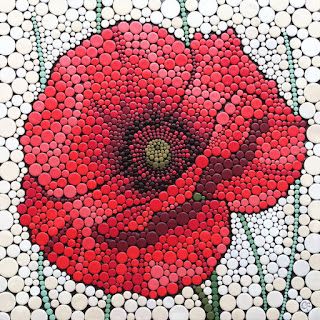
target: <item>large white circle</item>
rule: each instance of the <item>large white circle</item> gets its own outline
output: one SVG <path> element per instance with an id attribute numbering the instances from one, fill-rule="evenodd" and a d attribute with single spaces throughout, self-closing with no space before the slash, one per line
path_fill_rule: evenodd
<path id="1" fill-rule="evenodd" d="M 0 39 L 0 54 L 5 55 L 10 55 L 13 51 L 14 53 L 15 47 L 15 41 L 9 36 L 1 36 Z"/>
<path id="2" fill-rule="evenodd" d="M 11 88 L 12 87 L 5 83 L 0 83 L 0 103 L 2 102 L 6 102 L 10 100 L 12 96 L 13 93 Z"/>

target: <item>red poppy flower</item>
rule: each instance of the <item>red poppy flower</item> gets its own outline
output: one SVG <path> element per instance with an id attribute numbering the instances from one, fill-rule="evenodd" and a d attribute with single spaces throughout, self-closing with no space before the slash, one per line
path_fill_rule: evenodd
<path id="1" fill-rule="evenodd" d="M 300 117 L 292 114 L 291 110 L 279 96 L 275 82 L 264 78 L 255 65 L 241 50 L 240 42 L 231 29 L 219 36 L 213 35 L 207 40 L 197 33 L 188 48 L 162 28 L 137 22 L 122 23 L 91 37 L 61 57 L 53 69 L 45 90 L 34 104 L 21 141 L 24 146 L 25 161 L 30 167 L 23 183 L 26 192 L 25 203 L 20 205 L 21 223 L 30 229 L 32 240 L 40 246 L 49 260 L 72 276 L 74 280 L 104 288 L 109 293 L 131 290 L 153 298 L 176 293 L 185 285 L 199 284 L 211 274 L 230 242 L 230 212 L 255 213 L 275 204 L 278 198 L 285 195 L 288 187 L 300 174 L 305 151 L 303 144 L 305 133 L 304 124 Z"/>

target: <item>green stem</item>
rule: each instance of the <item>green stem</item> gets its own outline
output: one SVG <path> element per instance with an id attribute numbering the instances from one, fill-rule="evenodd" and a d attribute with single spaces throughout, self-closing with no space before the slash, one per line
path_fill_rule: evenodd
<path id="1" fill-rule="evenodd" d="M 288 298 L 288 292 L 290 288 L 294 263 L 295 259 L 296 248 L 298 235 L 299 222 L 300 206 L 300 181 L 298 178 L 295 183 L 294 190 L 294 225 L 293 242 L 291 250 L 290 259 L 290 263 L 288 269 L 287 277 L 286 281 L 286 285 L 284 294 L 283 303 L 281 308 L 279 320 L 282 320 L 285 312 L 286 305 Z"/>
<path id="2" fill-rule="evenodd" d="M 45 284 L 45 278 L 43 272 L 43 262 L 44 258 L 43 256 L 43 252 L 40 251 L 39 253 L 38 264 L 38 272 L 39 276 L 38 276 L 40 287 L 40 294 L 42 298 L 43 306 L 49 318 L 49 320 L 55 320 L 56 318 L 54 314 L 53 310 L 51 307 L 50 301 Z"/>
<path id="3" fill-rule="evenodd" d="M 189 32 L 189 28 L 187 20 L 187 14 L 185 6 L 185 0 L 178 0 L 180 5 L 180 11 L 183 25 L 182 26 L 184 34 L 185 42 L 186 46 L 188 46 L 190 45 Z"/>
<path id="4" fill-rule="evenodd" d="M 218 290 L 218 282 L 217 275 L 216 271 L 214 271 L 211 277 L 212 298 L 213 311 L 214 315 L 214 320 L 220 320 L 220 311 L 219 302 L 220 298 Z"/>
<path id="5" fill-rule="evenodd" d="M 102 17 L 101 19 L 102 5 L 102 0 L 97 0 L 96 16 L 96 20 L 97 26 L 96 24 L 97 33 L 100 33 L 101 31 L 101 25 Z"/>
<path id="6" fill-rule="evenodd" d="M 211 277 L 212 299 L 212 303 L 213 304 L 209 303 L 209 300 L 206 295 L 203 291 L 201 287 L 202 286 L 195 286 L 194 289 L 196 293 L 201 301 L 202 305 L 202 307 L 206 313 L 206 319 L 209 320 L 219 320 L 220 318 L 219 298 L 218 287 L 217 273 L 214 271 Z"/>
<path id="7" fill-rule="evenodd" d="M 47 80 L 46 74 L 45 61 L 44 61 L 42 49 L 41 44 L 41 39 L 39 30 L 35 15 L 34 17 L 33 15 L 31 18 L 31 19 L 33 26 L 33 28 L 36 39 L 37 53 L 38 53 L 40 70 L 39 74 L 40 80 L 40 86 L 42 92 L 45 89 Z"/>
<path id="8" fill-rule="evenodd" d="M 109 320 L 110 319 L 111 303 L 111 294 L 108 294 L 107 297 L 106 301 L 105 316 L 105 320 Z"/>
<path id="9" fill-rule="evenodd" d="M 286 33 L 284 31 L 283 35 L 287 52 L 288 61 L 289 65 L 290 79 L 291 86 L 292 100 L 293 101 L 292 106 L 293 111 L 294 115 L 298 115 L 299 114 L 298 97 L 297 93 L 296 80 L 294 72 L 294 64 L 293 60 L 292 51 L 290 45 L 289 39 Z"/>
<path id="10" fill-rule="evenodd" d="M 268 308 L 266 292 L 266 285 L 264 277 L 263 270 L 257 250 L 257 248 L 254 242 L 252 235 L 245 218 L 241 213 L 237 216 L 239 217 L 246 234 L 247 238 L 249 242 L 254 255 L 254 256 L 260 279 L 261 290 L 262 294 L 263 302 L 263 308 L 266 313 L 268 309 Z"/>

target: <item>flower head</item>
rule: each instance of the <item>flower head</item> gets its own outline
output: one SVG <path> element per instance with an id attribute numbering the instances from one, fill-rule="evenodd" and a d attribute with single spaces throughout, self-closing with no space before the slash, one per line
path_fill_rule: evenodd
<path id="1" fill-rule="evenodd" d="M 29 171 L 23 182 L 27 199 L 19 208 L 22 224 L 29 227 L 33 241 L 43 249 L 48 259 L 72 276 L 74 280 L 100 287 L 111 293 L 131 290 L 153 298 L 176 293 L 184 285 L 199 284 L 211 274 L 230 242 L 230 212 L 255 213 L 275 204 L 278 198 L 285 195 L 289 185 L 300 175 L 305 150 L 303 144 L 305 133 L 304 124 L 299 116 L 294 116 L 278 93 L 275 82 L 264 78 L 255 65 L 241 50 L 240 42 L 231 29 L 219 36 L 213 35 L 207 40 L 197 33 L 188 48 L 162 28 L 148 24 L 122 22 L 91 37 L 61 57 L 54 67 L 46 88 L 35 103 L 25 127 L 27 133 L 21 138 Z"/>

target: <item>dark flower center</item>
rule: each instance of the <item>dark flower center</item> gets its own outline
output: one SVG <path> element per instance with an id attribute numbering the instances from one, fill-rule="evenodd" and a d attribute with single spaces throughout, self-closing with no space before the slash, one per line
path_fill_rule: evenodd
<path id="1" fill-rule="evenodd" d="M 119 140 L 119 155 L 117 163 L 120 169 L 120 174 L 128 178 L 132 187 L 142 193 L 149 193 L 155 196 L 162 191 L 168 186 L 175 183 L 176 179 L 193 163 L 196 156 L 202 152 L 207 144 L 207 138 L 199 137 L 193 132 L 190 124 L 186 124 L 172 116 L 163 117 L 157 113 L 148 119 L 140 119 L 132 122 L 128 121 L 124 135 Z"/>

